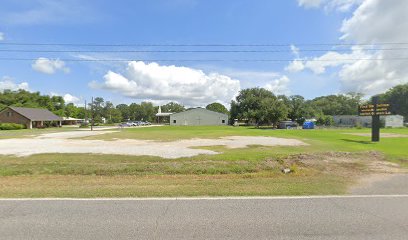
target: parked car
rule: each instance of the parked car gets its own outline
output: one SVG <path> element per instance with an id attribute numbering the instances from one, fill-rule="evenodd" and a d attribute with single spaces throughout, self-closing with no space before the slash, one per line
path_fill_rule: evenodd
<path id="1" fill-rule="evenodd" d="M 127 122 L 125 123 L 121 123 L 120 122 L 119 127 L 129 127 L 133 126 L 129 123 Z"/>
<path id="2" fill-rule="evenodd" d="M 292 121 L 281 121 L 279 124 L 279 129 L 291 129 L 295 128 L 295 130 L 298 126 L 298 124 L 296 122 Z"/>

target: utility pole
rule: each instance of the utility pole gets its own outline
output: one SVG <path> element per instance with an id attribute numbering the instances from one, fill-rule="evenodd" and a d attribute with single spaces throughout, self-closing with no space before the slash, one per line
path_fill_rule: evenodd
<path id="1" fill-rule="evenodd" d="M 85 99 L 84 111 L 85 109 L 85 117 L 84 115 L 85 119 L 85 124 L 88 124 L 88 120 L 87 107 L 87 103 Z"/>
<path id="2" fill-rule="evenodd" d="M 93 131 L 94 119 L 94 110 L 93 108 L 94 104 L 94 100 L 92 96 L 91 100 L 92 98 L 91 107 L 91 131 Z"/>
<path id="3" fill-rule="evenodd" d="M 380 120 L 380 116 L 377 112 L 379 96 L 375 96 L 373 97 L 372 98 L 372 104 L 374 105 L 374 109 L 375 115 L 372 116 L 372 142 L 379 142 L 380 140 L 380 127 L 381 125 Z"/>

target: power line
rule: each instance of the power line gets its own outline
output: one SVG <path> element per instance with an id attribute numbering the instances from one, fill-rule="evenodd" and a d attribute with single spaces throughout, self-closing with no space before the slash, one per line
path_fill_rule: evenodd
<path id="1" fill-rule="evenodd" d="M 358 46 L 393 45 L 408 45 L 408 42 L 395 42 L 373 43 L 296 43 L 288 43 L 266 44 L 141 44 L 137 43 L 121 44 L 107 44 L 85 43 L 53 43 L 17 42 L 0 42 L 0 45 L 19 46 L 75 46 L 98 47 L 285 47 L 293 45 L 298 46 Z"/>
<path id="2" fill-rule="evenodd" d="M 57 58 L 58 60 L 68 62 L 128 62 L 132 61 L 155 62 L 286 62 L 297 61 L 320 62 L 330 62 L 361 61 L 395 61 L 408 60 L 408 57 L 401 57 L 397 58 L 383 58 L 379 59 L 367 58 L 361 58 L 339 59 L 300 59 L 296 60 L 292 59 L 61 59 Z M 0 61 L 33 61 L 38 60 L 31 58 L 0 58 Z"/>
<path id="3" fill-rule="evenodd" d="M 16 49 L 0 49 L 0 52 L 5 52 L 28 53 L 280 53 L 293 52 L 290 50 L 40 50 L 36 49 L 32 50 Z M 304 49 L 299 52 L 324 52 L 333 51 L 340 52 L 351 51 L 348 49 Z M 389 51 L 393 51 L 408 50 L 408 47 L 404 48 L 384 48 L 386 49 L 379 48 L 363 49 L 366 51 L 378 51 L 382 50 Z"/>

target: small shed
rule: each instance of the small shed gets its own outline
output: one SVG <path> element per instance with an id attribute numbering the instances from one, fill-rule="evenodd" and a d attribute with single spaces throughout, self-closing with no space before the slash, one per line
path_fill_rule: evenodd
<path id="1" fill-rule="evenodd" d="M 228 125 L 228 115 L 221 113 L 208 110 L 204 108 L 194 108 L 179 113 L 175 113 L 170 116 L 170 125 L 187 126 L 207 126 Z"/>
<path id="2" fill-rule="evenodd" d="M 13 123 L 25 125 L 29 129 L 43 127 L 47 121 L 49 124 L 55 123 L 59 126 L 61 126 L 62 118 L 58 116 L 46 109 L 36 108 L 12 107 L 10 106 L 0 111 L 0 123 Z"/>
<path id="3" fill-rule="evenodd" d="M 85 119 L 74 118 L 70 117 L 63 117 L 62 121 L 62 125 L 77 125 L 85 122 Z"/>

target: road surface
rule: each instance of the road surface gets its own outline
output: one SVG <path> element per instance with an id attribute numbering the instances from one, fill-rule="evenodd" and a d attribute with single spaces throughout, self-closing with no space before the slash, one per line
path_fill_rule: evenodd
<path id="1" fill-rule="evenodd" d="M 408 174 L 388 174 L 386 175 L 382 175 L 376 176 L 374 175 L 373 179 L 369 179 L 368 183 L 363 183 L 356 186 L 351 189 L 350 194 L 363 195 L 373 195 L 378 194 L 382 195 L 403 194 L 408 194 Z"/>
<path id="2" fill-rule="evenodd" d="M 18 199 L 0 200 L 0 239 L 7 239 L 161 239 L 349 239 L 405 239 L 408 235 L 408 195 L 370 196 L 359 195 L 339 197 L 333 196 L 288 198 L 284 197 L 268 198 L 163 199 L 82 199 L 77 200 L 63 199 L 24 200 Z"/>

